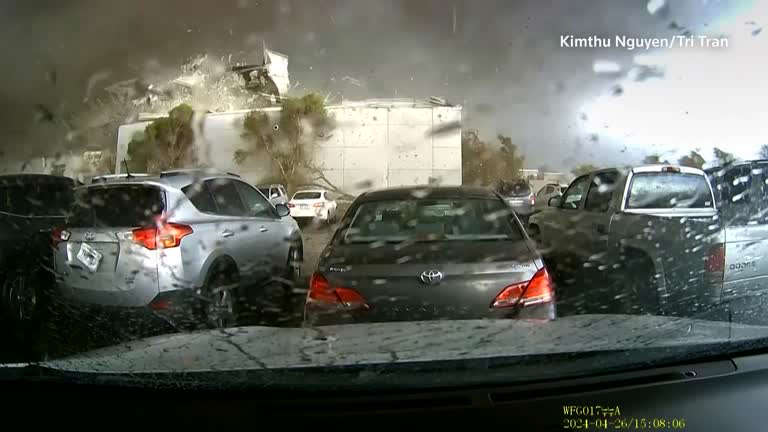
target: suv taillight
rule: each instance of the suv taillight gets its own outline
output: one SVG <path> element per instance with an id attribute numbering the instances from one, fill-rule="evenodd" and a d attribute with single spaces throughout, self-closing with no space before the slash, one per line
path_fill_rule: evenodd
<path id="1" fill-rule="evenodd" d="M 51 244 L 53 247 L 57 247 L 59 243 L 68 241 L 71 235 L 69 231 L 61 227 L 57 227 L 52 230 L 51 237 Z"/>
<path id="2" fill-rule="evenodd" d="M 554 301 L 554 286 L 546 268 L 539 269 L 530 281 L 523 282 L 507 286 L 496 296 L 491 306 L 493 308 L 504 308 L 518 305 L 523 307 Z"/>
<path id="3" fill-rule="evenodd" d="M 348 288 L 335 286 L 331 286 L 328 280 L 320 273 L 316 272 L 311 277 L 308 295 L 308 301 L 319 303 L 344 305 L 349 308 L 361 308 L 368 309 L 369 307 L 366 303 L 365 299 L 355 290 Z"/>
<path id="4" fill-rule="evenodd" d="M 193 233 L 192 228 L 187 225 L 172 223 L 162 223 L 155 227 L 148 227 L 136 229 L 132 231 L 133 239 L 134 243 L 141 245 L 151 250 L 159 248 L 171 248 L 178 247 L 183 237 Z"/>

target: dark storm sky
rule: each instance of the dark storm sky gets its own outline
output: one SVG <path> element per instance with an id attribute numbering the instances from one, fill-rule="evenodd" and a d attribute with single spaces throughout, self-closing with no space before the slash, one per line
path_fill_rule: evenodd
<path id="1" fill-rule="evenodd" d="M 20 2 L 0 5 L 0 45 L 5 61 L 0 73 L 0 131 L 6 152 L 23 146 L 29 153 L 54 144 L 34 141 L 28 132 L 33 128 L 46 127 L 35 122 L 34 105 L 40 103 L 62 112 L 78 110 L 87 91 L 88 83 L 96 73 L 110 71 L 110 75 L 95 87 L 131 77 L 153 77 L 176 69 L 183 60 L 195 54 L 226 55 L 258 61 L 262 39 L 272 48 L 289 55 L 291 79 L 307 89 L 333 92 L 350 100 L 371 97 L 422 97 L 437 95 L 464 105 L 467 127 L 478 127 L 488 139 L 500 132 L 511 136 L 527 153 L 532 164 L 568 165 L 591 156 L 574 154 L 574 143 L 585 138 L 579 130 L 578 107 L 589 98 L 608 90 L 613 79 L 593 75 L 592 62 L 598 58 L 628 63 L 632 55 L 626 51 L 559 48 L 560 34 L 591 35 L 635 34 L 665 36 L 672 34 L 667 28 L 670 19 L 687 26 L 701 26 L 722 9 L 722 1 L 716 6 L 698 1 L 676 2 L 665 17 L 651 16 L 646 10 L 646 1 L 579 0 L 575 1 L 343 0 L 128 1 L 82 0 Z M 360 80 L 364 86 L 358 87 L 341 78 L 347 76 Z M 56 71 L 55 86 L 46 77 L 51 69 Z M 589 152 L 600 151 L 599 142 Z"/>

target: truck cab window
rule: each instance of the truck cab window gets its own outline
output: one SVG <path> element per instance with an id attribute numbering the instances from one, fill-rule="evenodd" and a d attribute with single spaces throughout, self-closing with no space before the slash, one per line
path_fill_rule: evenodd
<path id="1" fill-rule="evenodd" d="M 575 180 L 564 194 L 561 204 L 561 208 L 564 209 L 574 210 L 578 208 L 584 194 L 587 188 L 589 176 L 582 176 Z"/>
<path id="2" fill-rule="evenodd" d="M 605 172 L 596 175 L 591 183 L 585 204 L 585 211 L 604 212 L 608 210 L 615 188 L 618 175 L 616 172 Z"/>

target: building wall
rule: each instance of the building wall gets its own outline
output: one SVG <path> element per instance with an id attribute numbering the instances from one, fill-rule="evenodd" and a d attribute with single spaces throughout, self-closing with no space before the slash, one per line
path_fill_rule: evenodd
<path id="1" fill-rule="evenodd" d="M 360 102 L 329 106 L 328 111 L 335 121 L 336 128 L 327 136 L 317 141 L 315 161 L 328 180 L 343 190 L 354 193 L 365 189 L 436 182 L 452 185 L 461 185 L 461 131 L 457 126 L 436 135 L 430 132 L 437 128 L 461 121 L 461 108 L 399 102 L 389 103 L 385 101 L 373 103 Z M 256 182 L 270 175 L 270 165 L 268 160 L 250 161 L 240 167 L 233 162 L 234 151 L 248 147 L 242 136 L 242 123 L 247 111 L 209 114 L 204 121 L 202 138 L 198 148 L 198 156 L 201 162 L 221 170 L 238 173 L 251 182 Z M 142 133 L 149 121 L 120 126 L 118 137 L 117 154 L 118 172 L 122 171 L 121 161 L 127 152 L 127 145 L 136 133 Z M 270 108 L 267 113 L 276 119 L 280 112 Z"/>

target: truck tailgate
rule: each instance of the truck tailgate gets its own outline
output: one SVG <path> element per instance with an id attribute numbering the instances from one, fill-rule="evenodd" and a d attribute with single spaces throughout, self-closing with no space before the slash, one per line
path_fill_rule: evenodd
<path id="1" fill-rule="evenodd" d="M 715 212 L 679 212 L 666 211 L 652 213 L 648 212 L 619 215 L 615 218 L 625 219 L 619 224 L 626 230 L 622 242 L 624 248 L 635 248 L 648 254 L 654 260 L 657 272 L 663 271 L 663 275 L 657 273 L 656 278 L 663 277 L 663 289 L 660 293 L 660 303 L 663 309 L 673 314 L 683 314 L 687 316 L 708 313 L 719 300 L 722 290 L 722 271 L 713 273 L 708 265 L 711 254 L 716 253 L 723 242 L 723 233 L 719 219 Z"/>

